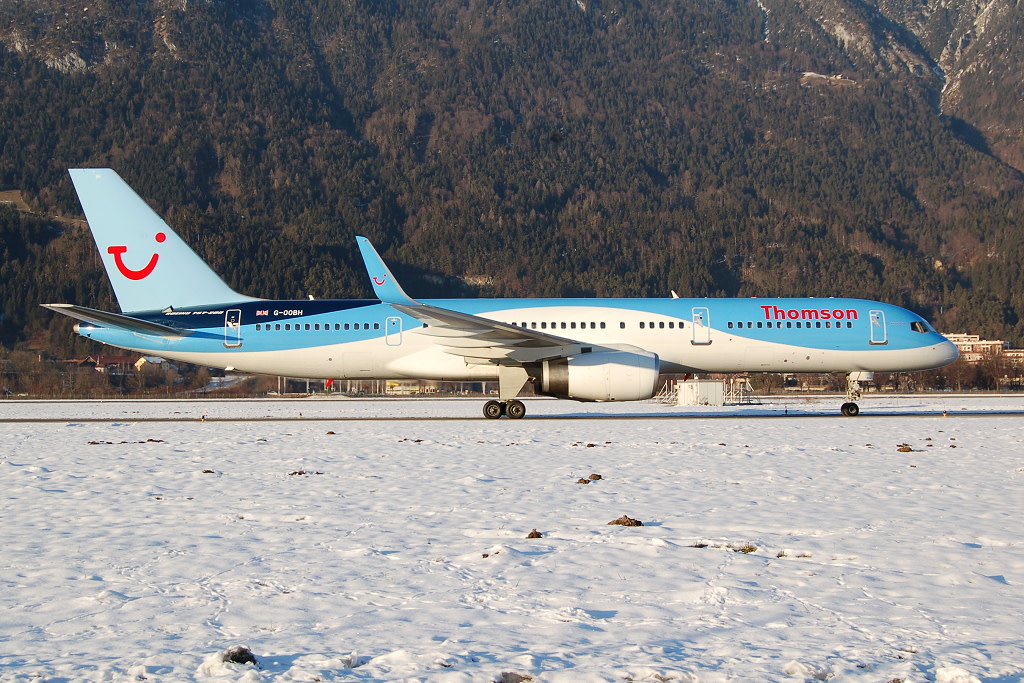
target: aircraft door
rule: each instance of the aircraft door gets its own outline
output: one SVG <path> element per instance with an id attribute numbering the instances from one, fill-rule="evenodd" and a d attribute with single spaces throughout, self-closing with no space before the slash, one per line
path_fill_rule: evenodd
<path id="1" fill-rule="evenodd" d="M 400 317 L 394 316 L 386 318 L 385 329 L 385 341 L 388 346 L 400 346 L 402 343 L 402 322 Z"/>
<path id="2" fill-rule="evenodd" d="M 225 315 L 224 334 L 224 340 L 223 345 L 227 348 L 237 348 L 242 345 L 241 332 L 241 309 L 231 309 L 226 311 Z"/>
<path id="3" fill-rule="evenodd" d="M 708 307 L 694 307 L 692 310 L 692 318 L 693 326 L 691 343 L 695 345 L 707 345 L 711 343 L 710 313 Z"/>
<path id="4" fill-rule="evenodd" d="M 887 332 L 884 311 L 878 310 L 872 310 L 869 312 L 870 328 L 870 343 L 873 345 L 882 345 L 887 344 Z"/>

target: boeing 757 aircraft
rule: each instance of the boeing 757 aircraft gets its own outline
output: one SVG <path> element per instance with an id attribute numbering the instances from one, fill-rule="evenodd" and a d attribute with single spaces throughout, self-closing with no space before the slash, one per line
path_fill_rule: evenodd
<path id="1" fill-rule="evenodd" d="M 527 409 L 516 397 L 529 381 L 537 394 L 581 401 L 632 401 L 653 397 L 660 373 L 842 372 L 848 374 L 849 394 L 841 410 L 844 415 L 858 415 L 859 384 L 874 373 L 933 369 L 955 361 L 958 349 L 919 316 L 900 307 L 873 301 L 841 298 L 701 299 L 673 298 L 471 299 L 417 300 L 407 295 L 366 237 L 356 237 L 377 300 L 265 300 L 236 293 L 111 169 L 74 169 L 70 173 L 122 313 L 113 313 L 70 304 L 42 304 L 47 308 L 79 320 L 74 330 L 84 337 L 140 353 L 228 370 L 305 378 L 408 379 L 498 382 L 498 398 L 483 405 L 486 418 L 522 418 Z"/>

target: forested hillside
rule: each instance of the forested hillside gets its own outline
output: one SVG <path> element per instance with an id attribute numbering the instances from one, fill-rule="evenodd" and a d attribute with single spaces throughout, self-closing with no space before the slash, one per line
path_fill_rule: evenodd
<path id="1" fill-rule="evenodd" d="M 367 234 L 416 296 L 667 296 L 670 289 L 693 295 L 853 295 L 885 300 L 919 310 L 946 331 L 972 331 L 1024 344 L 1024 185 L 1012 126 L 1000 124 L 998 139 L 966 112 L 944 113 L 940 54 L 960 29 L 897 7 L 786 0 L 659 2 L 653 0 L 385 1 L 36 2 L 0 0 L 0 190 L 19 189 L 35 216 L 0 206 L 0 343 L 66 356 L 96 352 L 73 338 L 68 322 L 37 307 L 39 302 L 62 301 L 116 309 L 91 240 L 82 226 L 53 217 L 81 218 L 66 169 L 79 166 L 114 167 L 239 291 L 266 297 L 370 297 L 353 237 Z M 1023 27 L 1012 12 L 998 26 L 1008 40 Z"/>

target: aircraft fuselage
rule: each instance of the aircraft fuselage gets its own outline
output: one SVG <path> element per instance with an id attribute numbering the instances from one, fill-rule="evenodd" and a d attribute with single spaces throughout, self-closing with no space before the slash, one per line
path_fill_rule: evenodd
<path id="1" fill-rule="evenodd" d="M 896 306 L 858 299 L 818 298 L 770 299 L 470 299 L 430 300 L 423 303 L 603 347 L 637 347 L 658 355 L 662 373 L 717 372 L 879 372 L 920 370 L 941 366 L 956 359 L 956 348 L 916 314 Z M 472 380 L 497 380 L 497 365 L 477 363 L 438 344 L 435 329 L 377 300 L 266 300 L 132 315 L 137 318 L 182 329 L 182 337 L 159 337 L 82 323 L 77 328 L 82 335 L 111 345 L 181 361 L 248 372 L 312 378 Z"/>

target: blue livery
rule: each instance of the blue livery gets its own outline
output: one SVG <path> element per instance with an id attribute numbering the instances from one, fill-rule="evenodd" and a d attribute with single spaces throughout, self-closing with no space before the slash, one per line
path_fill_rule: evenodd
<path id="1" fill-rule="evenodd" d="M 75 169 L 70 172 L 122 313 L 112 313 L 70 304 L 43 304 L 50 309 L 78 320 L 78 334 L 123 349 L 202 365 L 240 371 L 307 378 L 416 379 L 499 382 L 499 397 L 484 406 L 484 416 L 521 418 L 526 408 L 516 397 L 527 382 L 533 382 L 535 393 L 582 401 L 642 400 L 654 396 L 661 373 L 840 372 L 847 373 L 851 390 L 841 412 L 856 416 L 859 384 L 873 373 L 921 370 L 943 366 L 958 358 L 957 348 L 919 316 L 903 308 L 875 301 L 842 298 L 714 299 L 665 298 L 475 299 L 417 300 L 407 295 L 366 237 L 356 239 L 377 300 L 264 300 L 236 293 L 111 169 Z"/>

